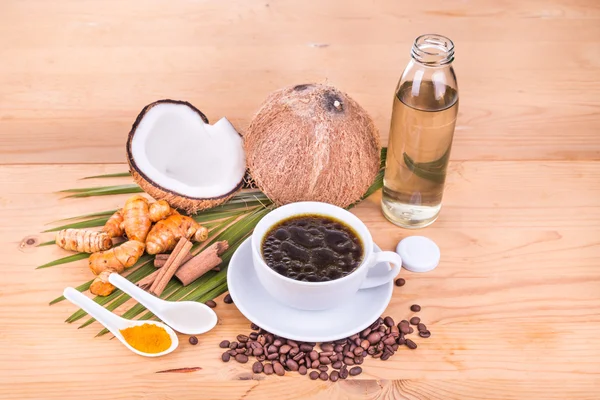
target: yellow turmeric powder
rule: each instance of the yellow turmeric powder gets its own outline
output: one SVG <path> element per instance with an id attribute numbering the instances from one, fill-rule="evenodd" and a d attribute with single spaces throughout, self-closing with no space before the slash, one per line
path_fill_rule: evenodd
<path id="1" fill-rule="evenodd" d="M 172 345 L 171 337 L 165 329 L 159 326 L 153 324 L 145 323 L 146 324 L 134 326 L 121 330 L 120 331 L 127 343 L 140 352 L 149 353 L 159 353 L 168 349 Z"/>

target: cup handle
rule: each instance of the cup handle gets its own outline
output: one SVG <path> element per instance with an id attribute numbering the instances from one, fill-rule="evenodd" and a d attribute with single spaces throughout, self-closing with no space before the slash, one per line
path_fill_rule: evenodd
<path id="1" fill-rule="evenodd" d="M 389 282 L 397 276 L 401 269 L 402 261 L 401 257 L 397 253 L 390 251 L 382 251 L 374 254 L 369 269 L 371 268 L 380 262 L 388 262 L 392 264 L 391 270 L 386 274 L 382 276 L 372 277 L 366 277 L 359 289 L 366 289 L 380 286 Z"/>

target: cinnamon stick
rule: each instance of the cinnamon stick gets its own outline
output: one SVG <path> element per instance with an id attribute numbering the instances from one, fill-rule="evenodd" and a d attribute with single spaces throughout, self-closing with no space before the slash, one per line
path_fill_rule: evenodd
<path id="1" fill-rule="evenodd" d="M 146 290 L 147 289 L 153 284 L 160 271 L 161 270 L 156 270 L 156 271 L 147 276 L 139 281 L 138 280 L 137 286 L 141 288 Z"/>
<path id="2" fill-rule="evenodd" d="M 170 255 L 171 254 L 158 254 L 155 256 L 154 265 L 156 268 L 160 268 L 164 266 Z M 190 260 L 193 256 L 190 252 L 184 258 L 182 262 L 182 264 Z"/>
<path id="3" fill-rule="evenodd" d="M 184 258 L 189 252 L 193 244 L 183 236 L 177 244 L 167 260 L 166 264 L 157 272 L 159 273 L 150 287 L 149 291 L 157 296 L 160 296 L 175 273 L 180 266 Z"/>
<path id="4" fill-rule="evenodd" d="M 186 286 L 207 272 L 220 264 L 222 260 L 219 256 L 228 249 L 228 241 L 219 241 L 221 242 L 216 242 L 188 261 L 177 270 L 175 274 L 176 278 L 180 280 L 183 285 Z"/>

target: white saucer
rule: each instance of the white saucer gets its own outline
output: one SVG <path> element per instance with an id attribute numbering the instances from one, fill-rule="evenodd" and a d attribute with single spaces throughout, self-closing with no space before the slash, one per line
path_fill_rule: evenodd
<path id="1" fill-rule="evenodd" d="M 263 288 L 258 279 L 252 264 L 251 243 L 250 237 L 239 246 L 232 258 L 228 268 L 227 279 L 229 292 L 235 304 L 242 314 L 252 322 L 264 329 L 272 333 L 289 339 L 308 342 L 320 342 L 336 340 L 350 336 L 363 330 L 375 321 L 385 310 L 390 301 L 393 290 L 393 281 L 375 288 L 360 290 L 342 306 L 333 309 L 320 311 L 306 311 L 288 307 L 280 303 L 275 299 Z M 369 276 L 384 275 L 390 268 L 388 263 L 379 263 L 370 270 Z M 374 245 L 374 252 L 382 251 L 378 246 Z"/>

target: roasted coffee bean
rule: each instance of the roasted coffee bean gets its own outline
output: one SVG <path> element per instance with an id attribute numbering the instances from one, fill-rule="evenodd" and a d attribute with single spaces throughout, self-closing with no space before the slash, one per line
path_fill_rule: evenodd
<path id="1" fill-rule="evenodd" d="M 399 347 L 400 346 L 396 343 L 392 345 L 392 349 L 395 351 L 397 351 Z"/>
<path id="2" fill-rule="evenodd" d="M 321 345 L 320 346 L 322 351 L 327 352 L 333 352 L 334 350 L 334 345 L 331 343 L 321 343 Z"/>
<path id="3" fill-rule="evenodd" d="M 248 361 L 248 356 L 247 356 L 244 354 L 237 354 L 235 357 L 236 361 L 240 363 L 247 363 Z"/>
<path id="4" fill-rule="evenodd" d="M 299 359 L 301 360 L 297 361 L 299 365 L 304 365 L 305 363 L 305 359 Z"/>
<path id="5" fill-rule="evenodd" d="M 253 349 L 249 348 L 247 349 L 246 349 L 245 353 L 248 357 L 249 356 L 253 355 Z"/>
<path id="6" fill-rule="evenodd" d="M 423 323 L 419 323 L 417 326 L 418 331 L 426 331 L 427 329 L 426 325 Z"/>
<path id="7" fill-rule="evenodd" d="M 360 337 L 364 338 L 368 336 L 371 332 L 371 328 L 369 327 L 365 329 L 360 333 Z"/>
<path id="8" fill-rule="evenodd" d="M 309 344 L 301 343 L 299 347 L 301 351 L 305 352 L 306 353 L 311 352 L 313 350 L 313 346 L 307 345 Z"/>
<path id="9" fill-rule="evenodd" d="M 310 366 L 312 362 L 311 358 L 310 358 L 309 354 L 306 354 L 305 357 L 305 361 L 307 366 L 310 367 Z"/>
<path id="10" fill-rule="evenodd" d="M 410 339 L 406 339 L 406 346 L 411 349 L 415 349 L 417 348 L 417 344 L 411 340 Z"/>
<path id="11" fill-rule="evenodd" d="M 360 375 L 358 374 L 362 373 L 362 368 L 357 366 L 358 367 L 354 367 L 349 370 L 349 375 L 353 376 Z"/>
<path id="12" fill-rule="evenodd" d="M 383 342 L 379 342 L 379 344 L 378 342 L 376 348 L 378 352 L 383 350 L 383 349 L 385 345 Z"/>
<path id="13" fill-rule="evenodd" d="M 276 375 L 280 376 L 284 376 L 285 374 L 285 370 L 282 364 L 278 362 L 274 362 L 276 363 L 273 363 L 273 369 Z"/>
<path id="14" fill-rule="evenodd" d="M 349 343 L 345 345 L 344 346 L 342 350 L 342 353 L 344 353 L 348 351 L 349 351 L 350 347 L 350 344 Z"/>
<path id="15" fill-rule="evenodd" d="M 233 302 L 232 298 L 231 298 L 230 294 L 228 294 L 224 297 L 223 301 L 227 304 L 232 304 Z"/>
<path id="16" fill-rule="evenodd" d="M 355 357 L 354 361 L 356 365 L 359 365 L 363 363 L 364 359 L 364 358 L 362 355 L 360 356 Z"/>
<path id="17" fill-rule="evenodd" d="M 332 351 L 324 351 L 319 354 L 320 357 L 329 357 L 333 355 L 335 353 Z"/>
<path id="18" fill-rule="evenodd" d="M 219 347 L 222 348 L 229 348 L 230 344 L 231 343 L 227 340 L 224 340 L 220 342 Z"/>
<path id="19" fill-rule="evenodd" d="M 364 350 L 363 347 L 357 347 L 355 348 L 353 353 L 357 356 L 362 354 L 363 350 Z"/>
<path id="20" fill-rule="evenodd" d="M 291 346 L 286 344 L 284 345 L 282 345 L 279 349 L 279 353 L 282 354 L 286 354 L 290 352 L 291 348 Z"/>
<path id="21" fill-rule="evenodd" d="M 326 365 L 321 365 L 317 368 L 321 371 L 328 371 L 328 366 Z"/>
<path id="22" fill-rule="evenodd" d="M 313 360 L 311 364 L 311 368 L 315 369 L 319 367 L 320 365 L 320 364 L 319 360 Z"/>
<path id="23" fill-rule="evenodd" d="M 190 336 L 188 340 L 191 345 L 197 345 L 198 343 L 198 338 L 195 336 Z"/>
<path id="24" fill-rule="evenodd" d="M 381 356 L 380 359 L 383 361 L 385 361 L 389 359 L 392 353 L 388 352 L 384 352 Z"/>
<path id="25" fill-rule="evenodd" d="M 419 324 L 420 322 L 420 318 L 415 316 L 410 319 L 410 324 L 415 325 L 415 326 Z"/>
<path id="26" fill-rule="evenodd" d="M 400 287 L 405 285 L 406 282 L 404 278 L 399 278 L 395 280 L 395 282 L 396 286 Z"/>
<path id="27" fill-rule="evenodd" d="M 258 331 L 260 329 L 256 324 L 252 323 L 251 322 L 250 327 L 251 329 L 255 331 Z"/>
<path id="28" fill-rule="evenodd" d="M 211 308 L 215 308 L 217 305 L 217 303 L 216 302 L 212 300 L 209 300 L 205 302 L 205 306 L 206 305 Z"/>
<path id="29" fill-rule="evenodd" d="M 298 371 L 300 375 L 306 375 L 307 373 L 307 367 L 303 365 L 301 365 L 300 367 L 299 365 Z"/>
<path id="30" fill-rule="evenodd" d="M 387 327 L 385 331 L 385 335 L 389 335 L 391 331 L 391 328 L 389 327 Z"/>
<path id="31" fill-rule="evenodd" d="M 352 342 L 352 343 L 357 346 L 360 346 L 360 344 L 362 341 L 362 339 L 358 338 L 357 339 L 356 338 L 354 342 Z"/>
<path id="32" fill-rule="evenodd" d="M 360 342 L 359 344 L 352 343 L 350 346 L 349 351 L 353 352 L 356 347 L 360 346 Z"/>
<path id="33" fill-rule="evenodd" d="M 415 330 L 411 327 L 409 327 L 409 331 L 408 334 L 412 334 L 414 331 Z"/>
<path id="34" fill-rule="evenodd" d="M 387 345 L 393 345 L 396 341 L 396 339 L 392 336 L 391 335 L 389 336 L 383 340 L 383 343 Z"/>
<path id="35" fill-rule="evenodd" d="M 395 325 L 395 323 L 393 319 L 389 316 L 386 316 L 384 319 L 384 323 L 387 327 L 391 327 Z"/>
<path id="36" fill-rule="evenodd" d="M 236 350 L 232 349 L 231 349 L 227 351 L 230 356 L 234 357 L 238 354 Z"/>
<path id="37" fill-rule="evenodd" d="M 292 359 L 288 359 L 285 365 L 292 371 L 296 371 L 299 369 L 299 365 L 296 361 Z"/>
<path id="38" fill-rule="evenodd" d="M 256 341 L 258 337 L 258 333 L 257 332 L 253 332 L 249 334 L 249 338 L 252 340 Z"/>
<path id="39" fill-rule="evenodd" d="M 232 349 L 236 349 L 238 347 L 238 343 L 234 341 L 230 343 L 229 348 Z"/>
<path id="40" fill-rule="evenodd" d="M 270 360 L 270 361 L 275 360 L 279 358 L 279 354 L 277 353 L 272 353 L 268 355 L 267 354 L 267 359 Z"/>
<path id="41" fill-rule="evenodd" d="M 428 338 L 432 335 L 431 334 L 429 330 L 419 331 L 419 336 L 423 338 Z"/>
<path id="42" fill-rule="evenodd" d="M 230 361 L 231 355 L 227 351 L 223 353 L 221 357 L 223 362 L 227 362 Z"/>
<path id="43" fill-rule="evenodd" d="M 282 346 L 284 342 L 281 339 L 277 338 L 279 339 L 275 339 L 273 343 L 274 346 L 278 347 Z"/>
<path id="44" fill-rule="evenodd" d="M 342 346 L 347 343 L 348 339 L 346 338 L 342 339 L 340 339 L 333 342 L 334 345 L 342 345 Z"/>
<path id="45" fill-rule="evenodd" d="M 390 328 L 390 335 L 396 338 L 398 337 L 400 332 L 398 327 L 395 325 Z"/>
<path id="46" fill-rule="evenodd" d="M 354 359 L 349 357 L 345 357 L 343 361 L 345 364 L 349 365 L 353 365 L 355 364 Z"/>
<path id="47" fill-rule="evenodd" d="M 267 343 L 272 344 L 274 341 L 274 335 L 270 333 L 269 332 L 266 336 L 265 334 L 266 342 Z"/>
<path id="48" fill-rule="evenodd" d="M 337 371 L 332 371 L 329 377 L 329 379 L 333 382 L 335 382 L 339 380 L 339 372 Z"/>
<path id="49" fill-rule="evenodd" d="M 279 362 L 283 365 L 285 366 L 285 362 L 287 358 L 288 357 L 284 354 L 280 354 L 279 358 Z"/>
<path id="50" fill-rule="evenodd" d="M 379 317 L 377 320 L 372 323 L 370 327 L 372 330 L 376 330 L 383 322 L 383 318 Z"/>
<path id="51" fill-rule="evenodd" d="M 267 375 L 269 375 L 273 374 L 274 371 L 273 366 L 271 363 L 266 363 L 263 368 L 263 372 Z"/>
<path id="52" fill-rule="evenodd" d="M 295 361 L 299 361 L 305 357 L 305 353 L 304 352 L 300 352 L 293 357 L 293 358 Z"/>
<path id="53" fill-rule="evenodd" d="M 334 347 L 334 351 L 337 353 L 339 353 L 343 351 L 344 345 L 339 344 Z"/>
<path id="54" fill-rule="evenodd" d="M 264 368 L 262 363 L 257 361 L 257 362 L 254 363 L 252 367 L 253 373 L 259 374 L 257 373 L 262 373 Z"/>
<path id="55" fill-rule="evenodd" d="M 359 337 L 359 334 L 354 334 L 348 337 L 350 338 L 347 339 L 354 340 Z"/>
<path id="56" fill-rule="evenodd" d="M 408 334 L 410 329 L 409 322 L 406 320 L 402 320 L 398 325 L 399 330 L 403 333 L 406 334 Z"/>
<path id="57" fill-rule="evenodd" d="M 383 353 L 383 351 L 380 351 L 372 355 L 372 358 L 376 358 L 377 359 L 381 357 Z"/>
<path id="58" fill-rule="evenodd" d="M 328 358 L 330 357 L 322 356 L 319 358 L 319 362 L 323 365 L 326 365 L 331 364 L 331 360 Z"/>
<path id="59" fill-rule="evenodd" d="M 336 354 L 333 355 L 328 358 L 330 359 L 332 363 L 338 361 L 338 355 Z"/>
<path id="60" fill-rule="evenodd" d="M 266 337 L 263 335 L 258 335 L 257 342 L 263 346 L 266 344 Z"/>
<path id="61" fill-rule="evenodd" d="M 399 337 L 398 340 L 398 345 L 405 345 L 406 341 L 407 340 L 403 337 Z"/>
<path id="62" fill-rule="evenodd" d="M 247 346 L 245 347 L 253 349 L 257 347 L 260 347 L 260 343 L 259 345 L 258 343 L 253 341 L 248 341 L 250 342 L 246 343 Z"/>
<path id="63" fill-rule="evenodd" d="M 410 310 L 414 312 L 418 312 L 421 311 L 421 306 L 417 304 L 415 304 L 410 307 Z"/>
<path id="64" fill-rule="evenodd" d="M 385 352 L 394 353 L 394 350 L 392 346 L 390 345 L 386 345 L 384 349 Z"/>
<path id="65" fill-rule="evenodd" d="M 339 360 L 337 361 L 332 364 L 332 368 L 336 369 L 340 369 L 341 368 L 343 364 L 342 361 Z"/>
<path id="66" fill-rule="evenodd" d="M 378 329 L 378 331 L 382 333 L 382 334 L 386 334 L 385 333 L 388 328 L 385 325 L 381 325 Z"/>
<path id="67" fill-rule="evenodd" d="M 345 365 L 344 367 L 343 365 L 342 369 L 340 369 L 339 375 L 340 379 L 346 379 L 348 377 L 349 373 Z"/>
<path id="68" fill-rule="evenodd" d="M 243 343 L 249 342 L 248 341 L 249 337 L 245 335 L 240 334 L 240 335 L 237 336 L 237 338 L 238 342 Z"/>
<path id="69" fill-rule="evenodd" d="M 312 361 L 317 360 L 318 360 L 319 357 L 318 352 L 313 350 L 309 354 L 309 356 Z"/>
<path id="70" fill-rule="evenodd" d="M 262 361 L 261 362 L 266 360 L 266 357 L 263 353 L 262 355 L 256 356 L 256 358 L 258 361 Z"/>
<path id="71" fill-rule="evenodd" d="M 363 339 L 365 340 L 362 340 L 360 346 L 364 349 L 368 349 L 369 345 L 370 347 L 370 343 L 367 339 Z"/>
<path id="72" fill-rule="evenodd" d="M 364 359 L 365 356 L 366 358 L 368 354 L 366 350 L 363 350 L 363 353 L 361 354 Z"/>
<path id="73" fill-rule="evenodd" d="M 343 354 L 346 357 L 348 357 L 352 358 L 354 355 L 353 351 L 349 350 L 347 351 Z"/>
<path id="74" fill-rule="evenodd" d="M 382 336 L 381 332 L 372 332 L 367 338 L 367 340 L 371 343 L 369 344 L 374 344 L 380 341 Z"/>
<path id="75" fill-rule="evenodd" d="M 278 347 L 272 344 L 267 347 L 267 353 L 277 353 L 278 351 Z"/>
<path id="76" fill-rule="evenodd" d="M 319 379 L 321 379 L 323 381 L 327 381 L 329 377 L 327 373 L 328 372 L 321 372 L 319 375 Z"/>
<path id="77" fill-rule="evenodd" d="M 235 349 L 236 353 L 241 354 L 241 353 L 245 353 L 246 351 L 246 349 L 244 348 L 240 348 L 242 347 Z"/>
<path id="78" fill-rule="evenodd" d="M 287 344 L 293 347 L 299 347 L 298 343 L 295 341 L 288 339 L 287 342 Z"/>
<path id="79" fill-rule="evenodd" d="M 377 352 L 376 347 L 377 346 L 371 346 L 367 349 L 367 353 L 370 355 L 371 355 Z"/>
<path id="80" fill-rule="evenodd" d="M 260 347 L 256 348 L 255 347 L 252 351 L 252 354 L 255 356 L 259 356 L 264 354 L 262 353 L 264 353 L 262 348 Z"/>
<path id="81" fill-rule="evenodd" d="M 309 374 L 309 378 L 312 380 L 314 380 L 318 379 L 319 375 L 319 372 L 315 371 L 313 371 Z"/>

